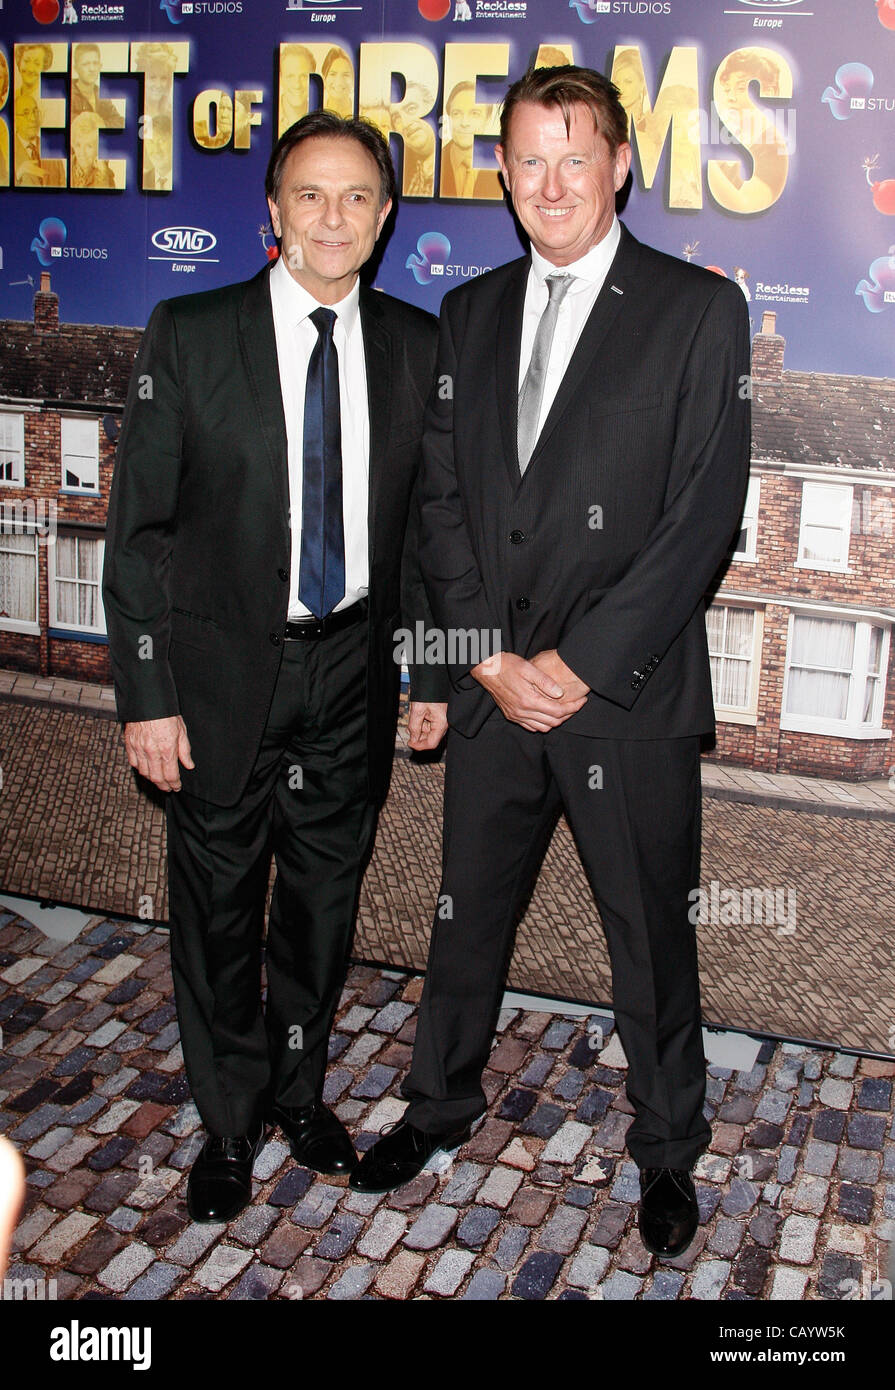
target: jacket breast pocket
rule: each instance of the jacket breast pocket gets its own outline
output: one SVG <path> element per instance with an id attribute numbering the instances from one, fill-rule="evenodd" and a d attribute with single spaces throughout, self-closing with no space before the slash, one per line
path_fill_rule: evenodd
<path id="1" fill-rule="evenodd" d="M 591 419 L 609 415 L 637 413 L 657 409 L 665 401 L 665 392 L 640 393 L 633 390 L 627 393 L 598 396 L 589 402 L 588 409 Z"/>
<path id="2" fill-rule="evenodd" d="M 217 637 L 221 630 L 217 622 L 212 618 L 194 614 L 186 610 L 172 607 L 171 614 L 171 640 L 180 645 L 195 647 L 203 650 L 215 644 Z"/>

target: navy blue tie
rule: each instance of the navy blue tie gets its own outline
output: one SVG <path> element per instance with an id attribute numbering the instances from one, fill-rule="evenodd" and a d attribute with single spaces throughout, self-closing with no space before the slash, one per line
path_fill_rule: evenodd
<path id="1" fill-rule="evenodd" d="M 332 611 L 345 594 L 345 561 L 342 500 L 341 427 L 338 356 L 333 337 L 336 313 L 321 306 L 308 316 L 319 334 L 309 360 L 304 405 L 302 517 L 299 598 L 317 618 L 322 618 Z"/>

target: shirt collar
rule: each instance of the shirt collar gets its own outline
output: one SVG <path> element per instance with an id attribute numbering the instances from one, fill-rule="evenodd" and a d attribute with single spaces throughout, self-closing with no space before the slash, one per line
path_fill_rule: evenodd
<path id="1" fill-rule="evenodd" d="M 296 324 L 306 318 L 321 305 L 290 273 L 281 255 L 270 273 L 270 290 L 274 311 L 290 324 Z M 353 287 L 343 299 L 331 305 L 323 306 L 330 308 L 336 313 L 338 321 L 347 336 L 352 332 L 359 319 L 359 297 L 360 283 L 358 278 Z"/>
<path id="2" fill-rule="evenodd" d="M 610 229 L 602 239 L 588 250 L 584 256 L 564 267 L 558 267 L 550 262 L 532 247 L 531 252 L 532 271 L 538 283 L 542 286 L 549 275 L 566 273 L 575 277 L 583 283 L 569 287 L 569 293 L 583 290 L 589 285 L 602 283 L 616 252 L 620 239 L 620 225 L 615 214 Z"/>

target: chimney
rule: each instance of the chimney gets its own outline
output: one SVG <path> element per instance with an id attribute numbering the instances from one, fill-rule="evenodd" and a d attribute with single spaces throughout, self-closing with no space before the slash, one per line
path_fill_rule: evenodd
<path id="1" fill-rule="evenodd" d="M 774 311 L 767 310 L 763 312 L 761 329 L 753 340 L 752 363 L 752 375 L 756 380 L 773 381 L 781 381 L 783 372 L 785 339 L 776 332 L 776 315 Z"/>
<path id="2" fill-rule="evenodd" d="M 34 297 L 34 323 L 35 331 L 41 333 L 57 333 L 59 328 L 58 297 L 51 289 L 51 278 L 48 269 L 41 272 L 40 288 Z"/>

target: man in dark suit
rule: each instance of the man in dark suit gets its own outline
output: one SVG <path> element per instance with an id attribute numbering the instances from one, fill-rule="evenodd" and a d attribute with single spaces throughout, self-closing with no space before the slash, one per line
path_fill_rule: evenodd
<path id="1" fill-rule="evenodd" d="M 419 462 L 423 412 L 433 375 L 437 330 L 432 316 L 358 284 L 394 197 L 394 174 L 386 144 L 372 126 L 316 111 L 286 131 L 272 152 L 265 185 L 280 258 L 246 283 L 160 303 L 150 318 L 132 378 L 110 503 L 104 593 L 118 706 L 130 764 L 166 792 L 172 964 L 187 1076 L 209 1137 L 189 1177 L 188 1204 L 193 1220 L 230 1220 L 250 1200 L 252 1167 L 270 1117 L 280 1123 L 300 1163 L 326 1173 L 347 1174 L 357 1161 L 348 1135 L 321 1099 L 329 1033 L 350 946 L 359 887 L 392 764 L 400 672 L 395 643 L 400 624 L 429 620 L 415 559 L 413 490 Z M 411 747 L 434 747 L 444 733 L 443 671 L 412 670 Z M 278 866 L 266 941 L 267 1003 L 261 1010 L 261 941 L 271 848 Z M 410 537 L 402 578 L 402 540 Z"/>
<path id="2" fill-rule="evenodd" d="M 486 1105 L 481 1085 L 515 928 L 560 808 L 570 821 L 606 931 L 612 967 L 614 1013 L 628 1061 L 627 1092 L 635 1113 L 627 1144 L 641 1171 L 640 1229 L 649 1248 L 667 1256 L 686 1248 L 698 1220 L 690 1169 L 711 1136 L 702 1112 L 705 1084 L 695 934 L 688 916 L 690 890 L 698 884 L 700 839 L 699 736 L 714 727 L 703 596 L 724 555 L 740 515 L 749 467 L 748 332 L 744 301 L 735 284 L 641 245 L 615 218 L 615 199 L 631 164 L 626 119 L 612 84 L 588 69 L 565 67 L 530 72 L 510 89 L 504 104 L 498 158 L 518 218 L 531 240 L 532 253 L 448 294 L 443 305 L 437 375 L 453 389 L 436 392 L 428 415 L 421 480 L 421 564 L 439 626 L 502 631 L 504 651 L 473 667 L 452 667 L 446 771 L 443 879 L 402 1123 L 366 1153 L 351 1184 L 381 1191 L 413 1177 L 436 1148 L 459 1144 Z"/>

